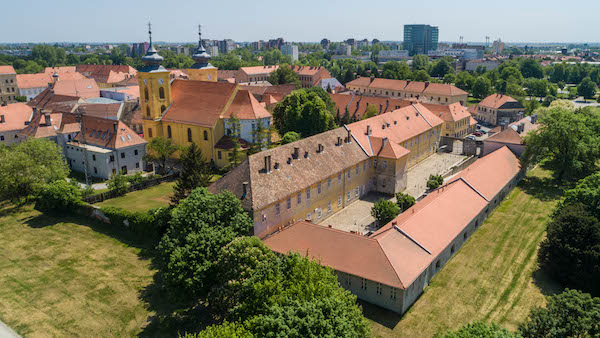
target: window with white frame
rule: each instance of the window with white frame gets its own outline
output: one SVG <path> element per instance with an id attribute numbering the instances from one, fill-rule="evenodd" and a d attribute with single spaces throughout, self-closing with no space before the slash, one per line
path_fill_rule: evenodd
<path id="1" fill-rule="evenodd" d="M 342 204 L 342 196 L 338 196 L 338 206 L 339 208 Z"/>
<path id="2" fill-rule="evenodd" d="M 383 169 L 387 168 L 387 160 L 383 160 L 383 161 L 382 165 Z"/>
<path id="3" fill-rule="evenodd" d="M 327 188 L 330 189 L 331 187 L 331 182 L 332 184 L 331 179 L 331 178 L 328 179 Z"/>
<path id="4" fill-rule="evenodd" d="M 328 205 L 327 212 L 330 213 L 332 209 L 332 205 L 330 200 L 328 203 Z"/>
<path id="5" fill-rule="evenodd" d="M 318 218 L 321 218 L 322 216 L 322 212 L 321 208 L 318 208 L 317 210 L 317 214 Z"/>
<path id="6" fill-rule="evenodd" d="M 351 177 L 351 172 L 350 168 L 347 172 L 347 178 L 350 179 Z"/>
<path id="7" fill-rule="evenodd" d="M 310 192 L 310 188 L 309 186 L 306 190 L 306 195 L 307 203 L 308 203 L 311 197 L 310 196 L 311 190 Z"/>
<path id="8" fill-rule="evenodd" d="M 347 193 L 347 201 L 350 201 L 351 197 L 351 193 L 349 190 Z"/>
<path id="9" fill-rule="evenodd" d="M 275 212 L 276 216 L 279 216 L 280 214 L 280 203 L 276 203 L 275 206 Z"/>
<path id="10" fill-rule="evenodd" d="M 338 175 L 338 185 L 342 184 L 342 175 L 340 172 Z"/>
<path id="11" fill-rule="evenodd" d="M 356 175 L 360 174 L 359 173 L 359 165 L 356 165 L 355 172 Z"/>
<path id="12" fill-rule="evenodd" d="M 288 210 L 291 209 L 291 199 L 292 198 L 288 197 L 286 203 L 287 201 L 287 208 Z"/>
<path id="13" fill-rule="evenodd" d="M 318 183 L 317 188 L 317 193 L 320 194 L 321 192 L 321 183 Z"/>
<path id="14" fill-rule="evenodd" d="M 397 289 L 395 288 L 391 288 L 390 299 L 395 300 L 396 300 L 397 296 Z"/>
<path id="15" fill-rule="evenodd" d="M 306 220 L 309 220 L 310 222 L 311 218 L 311 213 L 308 213 L 306 217 Z"/>
<path id="16" fill-rule="evenodd" d="M 356 187 L 355 189 L 355 193 L 356 197 L 358 197 L 360 192 L 360 191 L 359 187 Z"/>
<path id="17" fill-rule="evenodd" d="M 381 283 L 377 283 L 376 288 L 376 293 L 380 295 L 382 294 L 382 287 Z"/>
<path id="18" fill-rule="evenodd" d="M 301 192 L 298 192 L 297 195 L 297 204 L 300 205 L 302 201 Z"/>
<path id="19" fill-rule="evenodd" d="M 365 278 L 361 278 L 361 289 L 366 290 L 367 290 L 367 280 Z"/>

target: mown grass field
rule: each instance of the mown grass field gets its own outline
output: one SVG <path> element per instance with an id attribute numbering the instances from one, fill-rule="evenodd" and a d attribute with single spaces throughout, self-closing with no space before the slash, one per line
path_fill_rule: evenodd
<path id="1" fill-rule="evenodd" d="M 170 198 L 173 193 L 173 187 L 176 182 L 167 182 L 146 189 L 130 192 L 123 196 L 103 201 L 102 202 L 94 204 L 100 207 L 109 206 L 122 208 L 131 211 L 146 211 L 153 208 L 168 206 L 170 203 Z"/>
<path id="2" fill-rule="evenodd" d="M 29 207 L 19 210 L 0 209 L 0 319 L 23 336 L 36 337 L 78 336 L 83 337 L 136 336 L 142 331 L 152 314 L 140 293 L 152 283 L 155 272 L 150 263 L 142 254 L 140 247 L 129 241 L 126 236 L 104 225 L 80 217 L 52 217 L 41 214 Z"/>
<path id="3" fill-rule="evenodd" d="M 551 172 L 537 167 L 509 195 L 443 269 L 434 278 L 423 294 L 406 314 L 401 318 L 381 309 L 364 304 L 365 315 L 372 320 L 373 336 L 390 337 L 430 337 L 440 330 L 455 329 L 465 324 L 476 320 L 493 321 L 513 331 L 524 320 L 532 307 L 545 305 L 545 295 L 560 291 L 560 287 L 552 282 L 538 270 L 536 260 L 538 245 L 544 236 L 547 219 L 562 195 L 563 190 L 551 178 Z"/>

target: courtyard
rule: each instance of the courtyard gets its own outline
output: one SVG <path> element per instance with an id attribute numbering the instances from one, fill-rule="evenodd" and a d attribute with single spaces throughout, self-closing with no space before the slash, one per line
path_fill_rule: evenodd
<path id="1" fill-rule="evenodd" d="M 371 207 L 381 198 L 389 199 L 395 202 L 395 196 L 386 195 L 377 193 L 369 193 L 332 216 L 321 221 L 317 224 L 326 225 L 330 225 L 334 228 L 346 231 L 353 231 L 361 233 L 366 233 L 376 230 L 375 220 L 371 215 Z M 460 155 L 449 153 L 436 153 L 409 169 L 407 173 L 407 187 L 404 192 L 418 199 L 426 192 L 426 183 L 430 174 L 443 174 L 456 165 L 467 159 L 467 156 Z"/>

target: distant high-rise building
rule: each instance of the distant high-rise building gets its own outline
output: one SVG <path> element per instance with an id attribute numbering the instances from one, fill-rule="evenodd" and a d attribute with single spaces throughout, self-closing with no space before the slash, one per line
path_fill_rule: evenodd
<path id="1" fill-rule="evenodd" d="M 133 57 L 146 55 L 145 54 L 149 46 L 147 42 L 142 42 L 144 43 L 134 43 L 131 48 L 131 52 L 130 56 Z"/>
<path id="2" fill-rule="evenodd" d="M 219 50 L 218 46 L 214 45 L 207 47 L 207 52 L 213 57 L 218 56 L 219 54 Z"/>
<path id="3" fill-rule="evenodd" d="M 223 54 L 225 54 L 235 49 L 235 44 L 233 40 L 229 39 L 225 39 L 225 40 L 218 41 L 219 52 Z"/>
<path id="4" fill-rule="evenodd" d="M 261 50 L 264 44 L 264 42 L 263 40 L 259 40 L 251 43 L 251 48 L 252 46 L 253 51 L 257 51 Z"/>
<path id="5" fill-rule="evenodd" d="M 320 41 L 322 42 L 320 42 L 323 49 L 328 50 L 329 48 L 330 42 L 331 41 L 325 38 Z"/>
<path id="6" fill-rule="evenodd" d="M 493 42 L 493 52 L 496 56 L 497 55 L 501 54 L 504 49 L 504 43 L 500 40 L 502 39 L 499 39 Z"/>
<path id="7" fill-rule="evenodd" d="M 271 49 L 275 48 L 276 49 L 280 49 L 281 47 L 285 42 L 283 38 L 276 38 L 278 39 L 273 39 L 268 41 L 265 46 L 267 49 Z"/>
<path id="8" fill-rule="evenodd" d="M 297 45 L 293 45 L 288 43 L 281 46 L 281 51 L 283 55 L 289 55 L 291 58 L 293 62 L 298 61 L 298 47 Z"/>
<path id="9" fill-rule="evenodd" d="M 353 38 L 350 38 L 345 41 L 345 42 L 354 49 L 358 48 L 357 47 L 357 40 Z"/>
<path id="10" fill-rule="evenodd" d="M 423 54 L 427 55 L 430 50 L 437 50 L 439 35 L 439 30 L 437 26 L 423 25 L 404 25 L 404 49 L 408 50 L 410 55 Z"/>

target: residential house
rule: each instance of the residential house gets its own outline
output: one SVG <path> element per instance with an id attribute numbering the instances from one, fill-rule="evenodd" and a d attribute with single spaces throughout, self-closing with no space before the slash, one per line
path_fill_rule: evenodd
<path id="1" fill-rule="evenodd" d="M 480 102 L 477 109 L 477 120 L 495 125 L 503 124 L 506 125 L 519 120 L 523 118 L 525 111 L 525 107 L 517 100 L 507 95 L 499 94 L 492 94 Z"/>
<path id="2" fill-rule="evenodd" d="M 5 106 L 0 106 L 0 145 L 10 145 L 15 143 L 19 143 L 21 139 L 17 133 L 27 126 L 32 117 L 33 112 L 32 108 L 23 103 L 12 103 Z"/>
<path id="3" fill-rule="evenodd" d="M 17 102 L 15 97 L 20 95 L 19 94 L 16 77 L 16 72 L 12 66 L 4 66 L 0 65 L 0 104 L 14 103 Z"/>
<path id="4" fill-rule="evenodd" d="M 437 114 L 444 122 L 442 129 L 442 136 L 448 136 L 458 138 L 462 138 L 476 131 L 477 122 L 471 115 L 466 107 L 457 102 L 449 105 L 423 104 L 423 105 L 432 112 Z"/>
<path id="5" fill-rule="evenodd" d="M 519 157 L 520 157 L 526 148 L 524 137 L 530 132 L 535 131 L 539 128 L 538 115 L 534 114 L 512 123 L 508 126 L 500 126 L 490 130 L 491 136 L 483 141 L 483 154 L 484 156 L 502 147 L 506 146 Z"/>
<path id="6" fill-rule="evenodd" d="M 271 66 L 241 67 L 235 74 L 235 81 L 238 83 L 245 83 L 261 81 L 268 81 L 271 73 L 278 69 L 279 65 L 275 65 Z M 331 78 L 330 74 L 324 67 L 296 66 L 291 66 L 291 69 L 299 75 L 299 78 L 302 88 L 309 88 L 315 86 L 323 79 Z"/>
<path id="7" fill-rule="evenodd" d="M 137 72 L 133 67 L 126 65 L 108 65 L 82 64 L 76 66 L 76 71 L 82 74 L 87 78 L 94 79 L 101 88 L 113 87 L 113 85 L 127 79 L 135 76 Z"/>
<path id="8" fill-rule="evenodd" d="M 49 72 L 53 68 L 47 67 L 45 72 L 33 74 L 18 74 L 16 77 L 19 90 L 19 95 L 27 97 L 27 101 L 30 101 L 46 89 L 51 84 L 58 80 L 63 80 L 74 81 L 87 79 L 83 75 L 77 72 L 73 71 L 72 72 L 63 70 L 59 73 Z M 57 74 L 56 77 L 52 75 Z"/>

